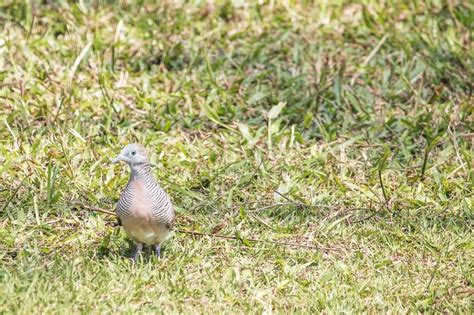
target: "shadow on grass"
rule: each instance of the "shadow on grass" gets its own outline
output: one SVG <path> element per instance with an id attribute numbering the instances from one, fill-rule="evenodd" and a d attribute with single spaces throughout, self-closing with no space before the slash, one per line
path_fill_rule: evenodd
<path id="1" fill-rule="evenodd" d="M 102 245 L 97 248 L 97 250 L 90 253 L 91 258 L 94 257 L 98 258 L 100 260 L 113 258 L 117 259 L 127 259 L 132 260 L 133 255 L 135 251 L 136 246 L 134 242 L 127 238 L 123 242 L 122 240 L 111 242 L 107 241 L 107 235 L 103 240 Z M 155 252 L 154 246 L 149 246 L 145 245 L 140 255 L 140 261 L 148 263 L 149 262 L 157 259 Z M 166 245 L 161 247 L 161 258 L 164 258 L 166 254 Z"/>

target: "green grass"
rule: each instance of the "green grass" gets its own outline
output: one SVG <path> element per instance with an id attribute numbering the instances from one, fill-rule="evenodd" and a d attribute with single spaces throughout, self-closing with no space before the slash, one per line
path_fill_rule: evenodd
<path id="1" fill-rule="evenodd" d="M 235 4 L 218 1 L 213 4 L 144 4 L 98 5 L 87 2 L 40 4 L 8 0 L 0 5 L 0 313 L 82 313 L 121 312 L 249 313 L 430 312 L 469 313 L 473 311 L 474 237 L 473 185 L 474 83 L 474 7 L 470 1 L 374 1 L 319 1 L 315 4 Z M 176 233 L 165 246 L 165 258 L 158 261 L 147 254 L 135 267 L 129 262 L 129 244 L 123 230 L 113 226 L 114 218 L 73 206 L 76 200 L 110 210 L 127 180 L 128 168 L 109 163 L 125 144 L 139 141 L 151 150 L 154 172 L 177 206 L 177 228 L 208 233 L 222 223 L 220 234 L 238 237 L 239 241 Z M 278 245 L 262 241 L 291 242 L 318 246 L 317 250 Z M 251 237 L 263 242 L 248 242 Z"/>

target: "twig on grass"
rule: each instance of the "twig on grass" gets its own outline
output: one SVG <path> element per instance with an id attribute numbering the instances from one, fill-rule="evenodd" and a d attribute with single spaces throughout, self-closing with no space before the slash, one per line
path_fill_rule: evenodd
<path id="1" fill-rule="evenodd" d="M 254 213 L 258 212 L 275 207 L 281 206 L 292 205 L 302 205 L 302 204 L 298 202 L 294 202 L 292 201 L 290 202 L 284 202 L 276 203 L 252 210 L 248 210 L 249 213 Z"/>
<path id="2" fill-rule="evenodd" d="M 195 236 L 206 236 L 219 238 L 226 239 L 253 242 L 267 243 L 271 244 L 287 246 L 303 248 L 310 249 L 329 251 L 340 251 L 339 249 L 305 244 L 284 242 L 272 241 L 253 238 L 247 238 L 243 239 L 238 237 L 218 234 L 206 233 L 191 231 L 176 229 L 175 231 L 179 233 L 188 234 Z M 93 211 L 99 212 L 110 215 L 115 216 L 117 215 L 115 213 L 102 208 L 97 207 L 84 204 L 78 201 L 75 201 L 74 204 L 88 210 Z"/>
<path id="3" fill-rule="evenodd" d="M 97 207 L 84 204 L 78 201 L 73 201 L 73 204 L 81 207 L 91 211 L 99 212 L 110 215 L 115 216 L 116 216 L 116 213 L 111 211 L 106 210 L 102 208 Z"/>
<path id="4" fill-rule="evenodd" d="M 339 249 L 333 248 L 323 247 L 314 245 L 310 245 L 297 243 L 282 242 L 265 240 L 252 238 L 245 238 L 244 241 L 254 242 L 267 243 L 279 245 L 290 246 L 311 249 L 321 249 L 327 251 L 339 251 Z M 204 233 L 191 231 L 180 230 L 176 230 L 177 232 L 182 233 L 194 235 L 203 236 L 215 237 L 234 240 L 241 240 L 241 238 L 236 237 L 217 234 Z"/>
<path id="5" fill-rule="evenodd" d="M 252 213 L 267 209 L 277 206 L 292 205 L 296 205 L 309 208 L 312 207 L 318 207 L 333 208 L 332 206 L 326 205 L 311 205 L 303 203 L 299 201 L 293 201 L 288 197 L 281 193 L 276 190 L 273 191 L 276 193 L 288 201 L 288 202 L 274 204 L 257 209 L 249 211 L 251 213 Z M 380 212 L 380 210 L 376 211 L 372 214 L 364 218 L 352 222 L 350 223 L 356 224 L 372 218 Z M 354 212 L 360 210 L 374 210 L 371 208 L 352 208 L 346 210 L 338 214 L 344 214 L 350 212 Z M 383 207 L 387 207 L 387 210 L 391 210 L 386 206 L 386 202 L 383 206 Z M 382 202 L 379 197 L 375 194 L 380 201 L 382 204 Z M 334 218 L 338 216 L 337 214 Z"/>

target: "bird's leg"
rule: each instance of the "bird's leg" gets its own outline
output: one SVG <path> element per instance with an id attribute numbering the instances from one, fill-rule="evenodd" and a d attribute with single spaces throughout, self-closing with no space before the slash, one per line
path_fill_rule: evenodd
<path id="1" fill-rule="evenodd" d="M 141 243 L 137 243 L 136 246 L 135 250 L 132 257 L 133 262 L 137 262 L 137 260 L 143 248 L 143 244 Z"/>
<path id="2" fill-rule="evenodd" d="M 161 248 L 160 244 L 159 244 L 155 246 L 155 252 L 158 259 L 162 258 L 161 257 Z"/>

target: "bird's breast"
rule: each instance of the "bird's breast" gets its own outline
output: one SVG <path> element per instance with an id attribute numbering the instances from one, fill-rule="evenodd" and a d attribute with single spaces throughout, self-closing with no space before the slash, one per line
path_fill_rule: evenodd
<path id="1" fill-rule="evenodd" d="M 147 194 L 146 187 L 142 181 L 137 180 L 131 182 L 129 188 L 131 192 L 130 196 L 131 198 L 130 206 L 129 211 L 130 215 L 138 219 L 147 220 L 151 219 L 151 214 L 153 207 L 153 203 L 151 199 Z"/>
<path id="2" fill-rule="evenodd" d="M 128 217 L 122 221 L 123 228 L 130 237 L 136 242 L 150 245 L 155 244 L 159 244 L 166 238 L 169 233 L 169 229 L 163 225 L 158 225 L 151 220 L 152 219 L 133 217 Z"/>
<path id="3" fill-rule="evenodd" d="M 165 239 L 169 232 L 169 228 L 164 224 L 159 223 L 154 216 L 153 211 L 155 201 L 150 194 L 144 181 L 140 180 L 134 180 L 129 183 L 123 194 L 123 204 L 127 211 L 123 212 L 123 215 L 118 213 L 122 223 L 123 228 L 132 239 L 139 243 L 152 244 L 158 244 Z"/>

